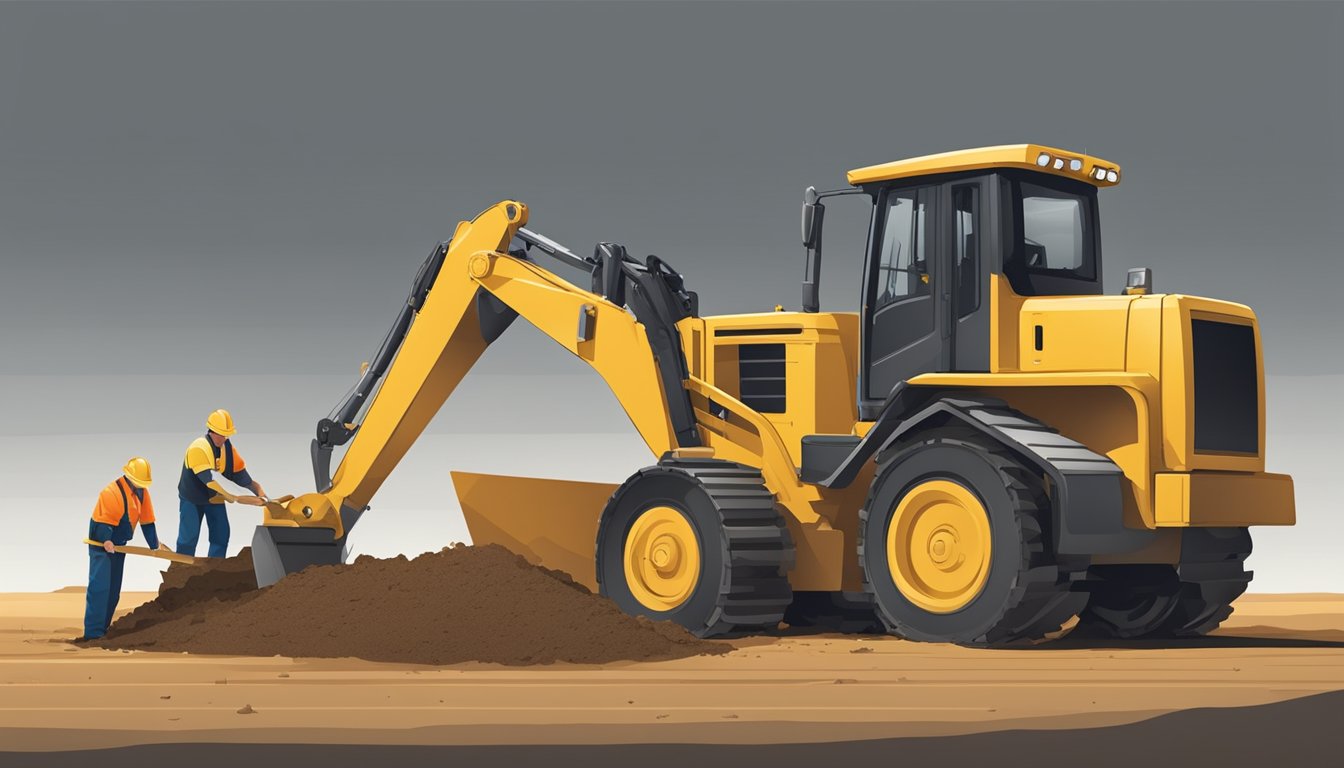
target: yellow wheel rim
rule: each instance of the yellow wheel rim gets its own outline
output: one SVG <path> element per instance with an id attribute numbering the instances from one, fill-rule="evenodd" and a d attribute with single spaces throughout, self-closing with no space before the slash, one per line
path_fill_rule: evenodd
<path id="1" fill-rule="evenodd" d="M 963 486 L 947 480 L 929 480 L 914 486 L 899 501 L 891 517 L 886 538 L 886 554 L 891 578 L 902 594 L 918 607 L 933 613 L 952 613 L 970 604 L 982 591 L 989 573 L 992 549 L 988 514 L 977 496 Z"/>
<path id="2" fill-rule="evenodd" d="M 637 601 L 651 611 L 666 612 L 679 607 L 689 599 L 698 581 L 701 567 L 701 553 L 694 529 L 685 515 L 672 507 L 658 506 L 644 511 L 633 523 L 625 541 L 623 562 L 627 586 Z"/>

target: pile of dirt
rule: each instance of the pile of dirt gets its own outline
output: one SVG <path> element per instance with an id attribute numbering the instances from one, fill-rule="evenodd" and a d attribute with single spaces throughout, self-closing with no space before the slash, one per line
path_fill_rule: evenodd
<path id="1" fill-rule="evenodd" d="M 356 657 L 370 660 L 440 665 L 471 661 L 518 665 L 564 662 L 599 664 L 622 660 L 660 660 L 726 652 L 728 647 L 698 639 L 678 625 L 627 616 L 609 600 L 593 594 L 563 573 L 533 566 L 499 546 L 471 547 L 461 545 L 413 558 L 377 559 L 365 556 L 348 565 L 310 567 L 262 590 L 256 589 L 249 550 L 231 558 L 169 567 L 157 597 L 116 621 L 97 645 L 108 648 L 257 656 Z"/>

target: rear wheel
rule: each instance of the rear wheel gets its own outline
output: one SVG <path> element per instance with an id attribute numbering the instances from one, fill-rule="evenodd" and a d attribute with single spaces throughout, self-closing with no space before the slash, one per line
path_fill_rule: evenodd
<path id="1" fill-rule="evenodd" d="M 1233 612 L 1232 604 L 1245 590 L 1253 575 L 1244 568 L 1244 561 L 1251 551 L 1249 530 L 1242 528 L 1190 528 L 1182 532 L 1181 561 L 1179 565 L 1136 565 L 1098 566 L 1092 569 L 1093 591 L 1087 607 L 1080 616 L 1078 631 L 1089 634 L 1121 638 L 1201 636 L 1213 631 Z"/>
<path id="2" fill-rule="evenodd" d="M 926 436 L 880 458 L 867 504 L 860 517 L 859 553 L 867 591 L 872 592 L 879 617 L 890 632 L 914 640 L 992 646 L 1036 639 L 1056 630 L 1083 607 L 1087 596 L 1071 590 L 1069 572 L 1059 567 L 1049 547 L 1050 504 L 1040 476 L 1009 452 L 973 431 L 949 428 Z"/>
<path id="3" fill-rule="evenodd" d="M 793 561 L 793 548 L 772 496 L 757 469 L 713 459 L 670 459 L 636 473 L 611 496 L 603 515 L 597 542 L 597 571 L 601 592 L 625 612 L 654 619 L 675 621 L 701 637 L 776 628 L 792 598 L 786 574 Z"/>

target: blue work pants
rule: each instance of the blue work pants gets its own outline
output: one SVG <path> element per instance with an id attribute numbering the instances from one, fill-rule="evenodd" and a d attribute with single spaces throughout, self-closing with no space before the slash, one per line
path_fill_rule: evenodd
<path id="1" fill-rule="evenodd" d="M 119 601 L 122 583 L 125 555 L 118 553 L 108 553 L 100 546 L 89 546 L 89 554 L 90 560 L 84 626 L 84 636 L 91 639 L 101 637 L 105 634 L 112 619 Z"/>
<path id="2" fill-rule="evenodd" d="M 180 554 L 195 556 L 203 518 L 208 528 L 208 556 L 214 558 L 225 557 L 230 535 L 230 527 L 225 504 L 194 504 L 184 499 L 180 499 L 180 518 L 176 550 Z"/>

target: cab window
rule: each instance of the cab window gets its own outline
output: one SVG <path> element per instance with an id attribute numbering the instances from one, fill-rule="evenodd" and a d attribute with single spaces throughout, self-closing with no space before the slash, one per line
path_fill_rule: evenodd
<path id="1" fill-rule="evenodd" d="M 930 232 L 933 187 L 891 191 L 887 195 L 875 301 L 875 310 L 907 298 L 930 295 L 931 270 L 933 253 Z"/>
<path id="2" fill-rule="evenodd" d="M 1004 182 L 1006 210 L 1004 219 L 1011 230 L 1004 239 L 1012 249 L 1004 255 L 1003 272 L 1017 294 L 1027 296 L 1042 295 L 1099 294 L 1095 190 L 1086 184 L 1037 174 L 1029 178 L 1007 177 Z"/>
<path id="3" fill-rule="evenodd" d="M 955 296 L 957 316 L 963 318 L 973 313 L 979 307 L 979 254 L 978 187 L 974 185 L 959 185 L 952 188 L 954 238 L 953 242 L 955 279 Z"/>

